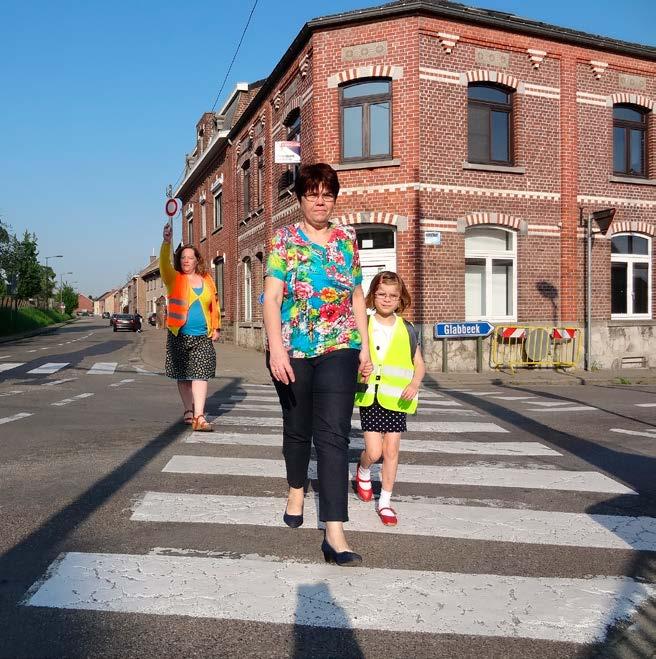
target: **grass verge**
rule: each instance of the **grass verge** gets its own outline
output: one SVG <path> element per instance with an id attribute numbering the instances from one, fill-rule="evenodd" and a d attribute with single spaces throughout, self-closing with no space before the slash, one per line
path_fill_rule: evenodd
<path id="1" fill-rule="evenodd" d="M 0 336 L 8 336 L 16 334 L 62 322 L 72 317 L 54 310 L 46 310 L 33 307 L 24 307 L 17 310 L 15 317 L 11 309 L 5 308 L 0 308 Z"/>

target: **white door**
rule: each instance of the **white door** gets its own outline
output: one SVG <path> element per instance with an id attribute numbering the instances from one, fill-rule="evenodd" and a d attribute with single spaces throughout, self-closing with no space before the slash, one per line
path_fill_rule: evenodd
<path id="1" fill-rule="evenodd" d="M 393 227 L 376 225 L 359 225 L 356 229 L 363 280 L 362 287 L 366 296 L 373 277 L 379 272 L 386 270 L 395 271 L 396 267 L 395 229 Z"/>

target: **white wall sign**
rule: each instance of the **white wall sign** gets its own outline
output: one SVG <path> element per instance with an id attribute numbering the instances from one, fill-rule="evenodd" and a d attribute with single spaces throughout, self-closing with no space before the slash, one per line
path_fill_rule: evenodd
<path id="1" fill-rule="evenodd" d="M 300 142 L 296 141 L 275 141 L 275 164 L 295 164 L 301 162 L 300 151 Z"/>
<path id="2" fill-rule="evenodd" d="M 425 231 L 424 234 L 424 245 L 441 245 L 441 231 Z"/>

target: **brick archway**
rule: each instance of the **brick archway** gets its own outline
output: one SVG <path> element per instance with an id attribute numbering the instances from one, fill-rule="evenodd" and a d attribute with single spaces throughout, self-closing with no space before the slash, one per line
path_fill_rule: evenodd
<path id="1" fill-rule="evenodd" d="M 526 221 L 520 218 L 503 213 L 489 212 L 474 212 L 457 219 L 457 228 L 459 233 L 464 233 L 466 228 L 479 225 L 488 225 L 506 227 L 517 231 L 522 235 L 526 234 L 528 225 Z"/>
<path id="2" fill-rule="evenodd" d="M 656 236 L 656 227 L 653 225 L 646 222 L 632 221 L 622 221 L 612 224 L 612 234 L 627 233 L 638 233 L 648 235 L 653 237 Z"/>
<path id="3" fill-rule="evenodd" d="M 344 214 L 340 216 L 332 218 L 332 222 L 336 225 L 350 225 L 367 223 L 368 224 L 378 224 L 393 225 L 400 229 L 407 228 L 407 217 L 387 212 L 379 211 L 363 211 L 352 213 Z"/>
<path id="4" fill-rule="evenodd" d="M 517 90 L 519 87 L 519 82 L 517 78 L 504 72 L 501 72 L 489 70 L 478 69 L 476 70 L 471 70 L 466 72 L 467 83 L 474 83 L 487 82 L 506 86 Z"/>
<path id="5" fill-rule="evenodd" d="M 403 66 L 387 65 L 374 65 L 354 67 L 342 71 L 328 77 L 327 82 L 328 88 L 336 88 L 343 83 L 352 81 L 363 78 L 389 78 L 396 80 L 403 78 Z"/>
<path id="6" fill-rule="evenodd" d="M 651 111 L 653 110 L 656 104 L 654 100 L 642 95 L 632 93 L 618 92 L 610 96 L 611 105 L 622 104 L 629 104 L 636 105 Z"/>

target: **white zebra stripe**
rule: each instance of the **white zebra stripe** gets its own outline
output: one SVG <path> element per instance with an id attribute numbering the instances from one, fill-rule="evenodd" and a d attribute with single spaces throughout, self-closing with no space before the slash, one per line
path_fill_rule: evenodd
<path id="1" fill-rule="evenodd" d="M 51 374 L 56 372 L 69 365 L 69 363 L 46 363 L 39 367 L 28 371 L 28 374 Z"/>
<path id="2" fill-rule="evenodd" d="M 15 421 L 32 416 L 32 413 L 21 412 L 8 417 L 0 418 L 0 425 L 1 425 Z"/>
<path id="3" fill-rule="evenodd" d="M 3 372 L 17 368 L 24 365 L 26 363 L 19 363 L 8 362 L 0 364 L 0 373 Z"/>
<path id="4" fill-rule="evenodd" d="M 445 466 L 399 465 L 396 482 L 430 484 L 461 485 L 571 491 L 582 491 L 621 494 L 636 494 L 633 490 L 598 472 L 543 469 L 470 466 Z M 163 472 L 283 478 L 285 474 L 285 463 L 281 460 L 266 460 L 246 458 L 223 458 L 174 455 L 164 468 Z M 307 476 L 312 479 L 317 478 L 316 462 L 311 460 Z M 371 471 L 373 480 L 379 480 L 380 465 L 373 465 Z M 350 465 L 351 478 L 355 472 L 354 465 Z"/>
<path id="5" fill-rule="evenodd" d="M 215 409 L 220 412 L 227 412 L 231 411 L 244 412 L 260 411 L 271 412 L 280 411 L 280 404 L 274 404 L 269 405 L 259 404 L 249 405 L 247 401 L 238 406 L 230 403 L 222 403 Z M 446 415 L 466 417 L 474 417 L 481 416 L 478 411 L 466 409 L 454 409 L 451 407 L 446 408 L 442 407 L 417 409 L 417 414 L 426 415 L 430 414 L 441 415 Z M 359 408 L 354 408 L 354 412 L 359 413 Z"/>
<path id="6" fill-rule="evenodd" d="M 603 639 L 607 627 L 633 614 L 638 606 L 656 594 L 656 587 L 624 577 L 595 577 L 584 579 L 545 578 L 370 568 L 337 569 L 328 565 L 264 559 L 82 553 L 64 553 L 50 566 L 43 581 L 34 584 L 21 604 L 28 606 L 256 621 L 267 623 L 353 629 L 374 629 L 429 633 L 541 639 L 577 643 L 590 643 Z M 366 588 L 354 589 L 354 584 L 366 584 Z"/>
<path id="7" fill-rule="evenodd" d="M 114 373 L 118 364 L 117 362 L 98 362 L 93 365 L 92 368 L 87 371 L 87 375 L 110 375 Z"/>

